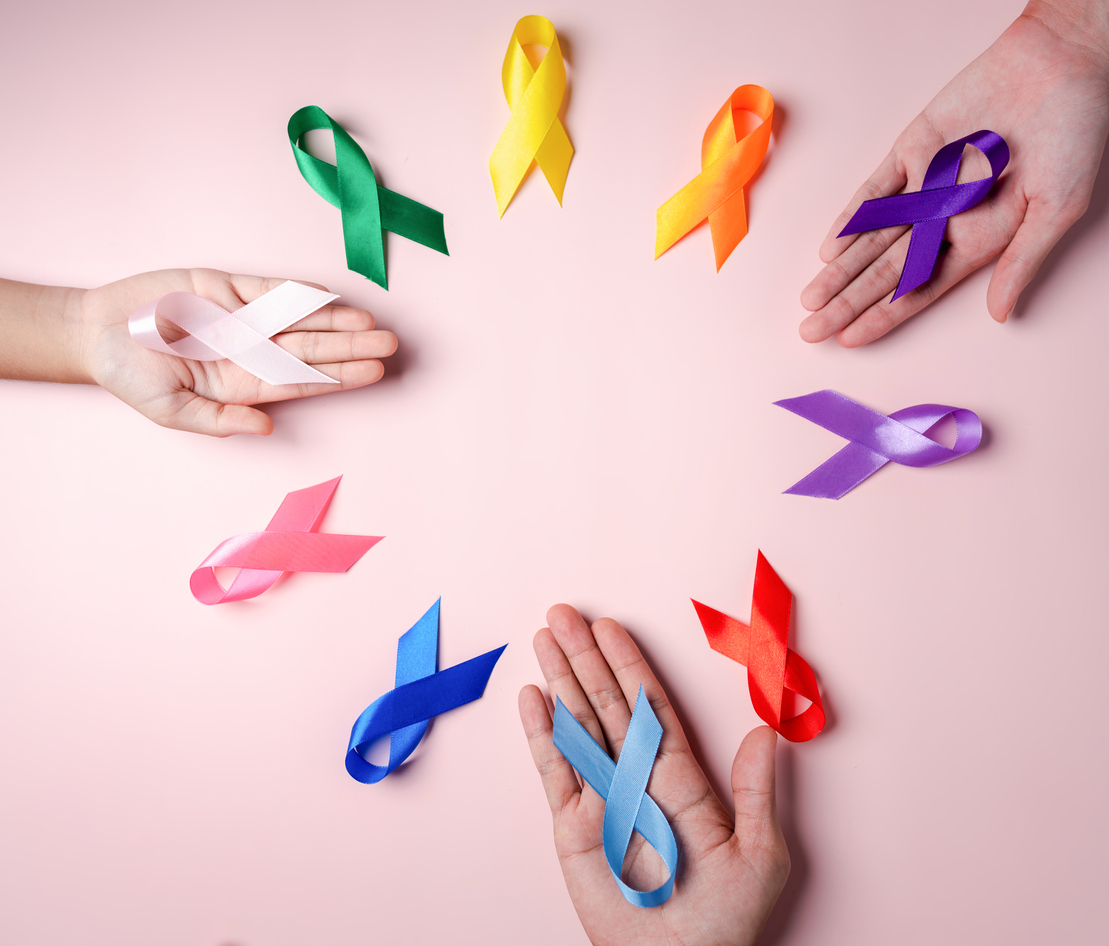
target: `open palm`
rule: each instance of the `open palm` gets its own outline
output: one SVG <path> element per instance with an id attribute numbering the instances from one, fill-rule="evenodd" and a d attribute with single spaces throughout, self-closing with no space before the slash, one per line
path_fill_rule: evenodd
<path id="1" fill-rule="evenodd" d="M 201 363 L 147 350 L 131 339 L 126 320 L 137 307 L 176 290 L 195 293 L 232 312 L 281 284 L 283 279 L 236 275 L 208 269 L 176 269 L 141 274 L 84 293 L 79 302 L 82 358 L 93 381 L 162 426 L 217 436 L 245 433 L 266 435 L 272 432 L 271 418 L 251 405 L 354 388 L 376 382 L 384 372 L 379 359 L 394 353 L 398 341 L 390 331 L 374 331 L 374 319 L 368 311 L 328 304 L 274 337 L 273 342 L 340 383 L 336 385 L 322 384 L 268 385 L 228 360 Z M 165 334 L 170 341 L 183 334 L 167 324 Z"/>
<path id="2" fill-rule="evenodd" d="M 1109 129 L 1109 37 L 1095 29 L 1064 34 L 1042 19 L 1026 12 L 982 55 L 950 82 L 900 136 L 890 153 L 834 223 L 819 252 L 826 265 L 801 294 L 802 305 L 812 313 L 801 323 L 800 334 L 805 341 L 818 342 L 837 334 L 842 346 L 857 347 L 876 339 L 917 312 L 977 268 L 1000 256 L 987 293 L 987 308 L 997 321 L 1004 322 L 1052 247 L 1087 208 Z M 946 238 L 952 246 L 941 258 L 931 280 L 892 303 L 884 301 L 895 288 L 907 254 L 908 228 L 894 227 L 841 238 L 837 235 L 864 200 L 919 189 L 931 158 L 944 144 L 981 129 L 997 131 L 1011 147 L 1011 163 L 990 196 L 973 208 L 948 220 Z M 989 166 L 981 152 L 967 147 L 959 174 L 960 182 L 989 176 Z"/>
<path id="3" fill-rule="evenodd" d="M 553 813 L 555 845 L 571 899 L 593 944 L 752 944 L 756 940 L 788 876 L 789 859 L 778 822 L 774 798 L 774 731 L 762 726 L 746 736 L 733 764 L 732 781 L 736 812 L 734 820 L 712 790 L 659 683 L 628 633 L 613 619 L 600 619 L 590 627 L 569 605 L 557 605 L 548 612 L 549 627 L 537 632 L 534 648 L 552 697 L 559 697 L 595 740 L 618 758 L 640 684 L 664 731 L 647 791 L 670 821 L 678 842 L 680 861 L 673 896 L 660 907 L 640 908 L 625 901 L 612 877 L 601 844 L 604 801 L 588 784 L 583 789 L 570 765 L 552 743 L 552 719 L 540 689 L 530 685 L 520 693 L 520 716 Z M 661 859 L 636 833 L 625 861 L 625 880 L 638 890 L 654 889 L 667 878 Z"/>

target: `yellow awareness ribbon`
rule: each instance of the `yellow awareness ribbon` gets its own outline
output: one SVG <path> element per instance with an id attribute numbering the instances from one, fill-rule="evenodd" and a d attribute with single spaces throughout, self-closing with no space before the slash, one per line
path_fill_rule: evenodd
<path id="1" fill-rule="evenodd" d="M 553 24 L 545 17 L 529 14 L 518 21 L 511 38 L 502 68 L 502 87 L 512 114 L 493 151 L 489 164 L 499 212 L 501 217 L 534 161 L 541 169 L 560 204 L 570 163 L 574 150 L 558 115 L 566 87 L 565 65 Z M 533 68 L 523 49 L 527 45 L 547 47 L 547 51 L 537 68 Z"/>
<path id="2" fill-rule="evenodd" d="M 702 172 L 661 206 L 657 210 L 655 259 L 707 218 L 710 226 L 718 271 L 747 232 L 747 216 L 743 189 L 761 165 L 769 143 L 774 105 L 772 96 L 766 89 L 756 85 L 745 85 L 736 89 L 706 129 L 702 144 Z M 734 117 L 735 111 L 750 111 L 763 120 L 761 124 L 737 141 Z"/>

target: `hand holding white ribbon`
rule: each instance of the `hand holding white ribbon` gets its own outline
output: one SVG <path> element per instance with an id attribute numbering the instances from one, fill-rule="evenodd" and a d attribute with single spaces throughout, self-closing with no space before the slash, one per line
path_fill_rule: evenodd
<path id="1" fill-rule="evenodd" d="M 188 292 L 170 293 L 135 310 L 127 321 L 132 339 L 150 350 L 198 361 L 229 360 L 268 384 L 340 383 L 306 364 L 269 339 L 276 334 L 336 299 L 337 295 L 295 282 L 288 281 L 232 313 L 213 302 Z M 158 315 L 190 334 L 186 338 L 168 343 L 157 329 Z"/>

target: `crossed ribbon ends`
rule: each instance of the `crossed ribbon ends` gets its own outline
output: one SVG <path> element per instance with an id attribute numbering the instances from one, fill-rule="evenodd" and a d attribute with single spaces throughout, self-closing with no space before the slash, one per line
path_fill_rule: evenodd
<path id="1" fill-rule="evenodd" d="M 707 219 L 710 227 L 718 271 L 748 231 L 744 189 L 760 167 L 769 145 L 774 107 L 773 97 L 766 89 L 756 85 L 745 85 L 736 89 L 707 127 L 702 144 L 702 172 L 660 207 L 656 215 L 655 259 Z M 734 116 L 736 111 L 750 111 L 763 121 L 741 139 L 737 137 Z"/>
<path id="2" fill-rule="evenodd" d="M 931 279 L 941 248 L 948 218 L 972 208 L 985 198 L 1008 163 L 1010 154 L 1007 144 L 995 131 L 981 130 L 945 145 L 935 154 L 928 167 L 920 191 L 867 200 L 858 209 L 838 236 L 844 236 L 887 227 L 909 225 L 912 229 L 905 264 L 891 302 Z M 992 172 L 987 178 L 961 184 L 956 183 L 963 153 L 966 146 L 974 146 L 986 156 Z"/>
<path id="3" fill-rule="evenodd" d="M 825 728 L 825 713 L 815 675 L 805 660 L 787 647 L 792 595 L 760 551 L 757 558 L 750 626 L 693 599 L 694 605 L 711 648 L 747 668 L 749 691 L 754 709 L 761 719 L 788 740 L 798 742 L 811 740 Z M 809 705 L 801 714 L 782 720 L 783 696 L 787 690 L 810 701 Z"/>
<path id="4" fill-rule="evenodd" d="M 362 712 L 352 728 L 345 763 L 347 772 L 357 781 L 367 784 L 379 782 L 403 763 L 412 753 L 425 733 L 431 718 L 478 699 L 482 696 L 494 667 L 507 644 L 442 671 L 438 670 L 439 599 L 398 641 L 395 680 L 395 688 L 379 698 Z M 369 763 L 364 757 L 365 751 L 377 740 L 387 736 L 390 743 L 388 763 L 384 766 Z"/>
<path id="5" fill-rule="evenodd" d="M 886 415 L 865 406 L 835 391 L 827 389 L 800 397 L 781 400 L 774 403 L 851 441 L 828 460 L 784 492 L 821 498 L 839 499 L 890 461 L 913 467 L 932 467 L 961 457 L 975 450 L 981 442 L 983 430 L 979 415 L 967 409 L 935 404 L 917 405 Z M 956 422 L 956 440 L 953 448 L 946 447 L 927 436 L 928 432 L 949 416 Z"/>
<path id="6" fill-rule="evenodd" d="M 531 15 L 519 19 L 512 34 L 502 67 L 502 88 L 512 114 L 490 157 L 489 166 L 498 208 L 498 215 L 502 216 L 534 162 L 544 174 L 560 205 L 574 149 L 558 116 L 565 92 L 566 82 L 565 65 L 554 26 L 546 17 Z M 546 51 L 537 68 L 531 66 L 523 46 L 546 46 Z"/>
<path id="7" fill-rule="evenodd" d="M 448 256 L 442 213 L 378 185 L 372 166 L 363 150 L 338 122 L 317 106 L 307 106 L 294 113 L 288 122 L 288 135 L 299 170 L 306 181 L 318 194 L 341 211 L 347 267 L 387 289 L 383 230 L 389 231 L 442 253 Z M 333 136 L 336 158 L 335 166 L 312 156 L 302 146 L 302 140 L 309 130 L 330 130 Z"/>
<path id="8" fill-rule="evenodd" d="M 624 898 L 637 907 L 653 907 L 665 903 L 672 895 L 678 864 L 678 847 L 672 828 L 656 802 L 645 792 L 663 734 L 661 725 L 640 686 L 626 736 L 616 763 L 556 697 L 552 741 L 566 759 L 605 801 L 602 829 L 603 850 L 610 870 Z M 622 863 L 634 830 L 638 831 L 659 854 L 669 873 L 668 879 L 656 889 L 643 893 L 622 882 Z"/>
<path id="9" fill-rule="evenodd" d="M 312 487 L 288 493 L 264 531 L 237 535 L 221 543 L 193 572 L 190 579 L 190 588 L 195 598 L 203 604 L 212 605 L 253 598 L 265 592 L 286 572 L 345 572 L 383 537 L 319 533 L 319 527 L 342 477 L 338 477 Z M 227 590 L 220 584 L 215 572 L 216 567 L 237 567 L 241 569 Z"/>
<path id="10" fill-rule="evenodd" d="M 268 384 L 318 383 L 335 384 L 339 382 L 309 366 L 275 343 L 269 338 L 336 299 L 336 295 L 294 282 L 288 281 L 232 312 L 209 300 L 188 292 L 172 292 L 135 310 L 128 318 L 128 329 L 133 339 L 147 349 L 191 360 L 212 361 L 227 359 Z M 185 338 L 170 342 L 163 337 L 157 325 L 159 316 L 189 333 Z"/>

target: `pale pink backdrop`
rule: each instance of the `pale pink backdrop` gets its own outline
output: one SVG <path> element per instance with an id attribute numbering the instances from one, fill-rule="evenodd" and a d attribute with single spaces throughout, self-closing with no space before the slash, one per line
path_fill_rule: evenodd
<path id="1" fill-rule="evenodd" d="M 284 946 L 389 943 L 585 943 L 553 855 L 548 811 L 515 714 L 518 688 L 540 678 L 529 641 L 556 600 L 625 621 L 659 670 L 715 783 L 723 789 L 738 741 L 755 723 L 742 669 L 708 650 L 688 597 L 747 617 L 756 550 L 761 547 L 797 597 L 792 642 L 818 673 L 831 711 L 829 729 L 812 744 L 780 747 L 780 802 L 795 866 L 764 940 L 777 945 L 1093 942 L 1103 936 L 1106 824 L 1104 569 L 1107 563 L 1104 293 L 1108 182 L 1005 327 L 984 310 L 988 268 L 888 338 L 858 352 L 800 342 L 798 293 L 819 266 L 815 251 L 831 221 L 918 109 L 1017 15 L 1021 2 L 675 3 L 257 3 L 7 3 L 1 35 L 0 270 L 7 277 L 87 287 L 148 269 L 188 264 L 317 280 L 376 314 L 402 345 L 385 381 L 365 390 L 276 406 L 272 438 L 217 441 L 158 428 L 99 389 L 6 382 L 0 386 L 3 629 L 0 633 L 0 940 L 7 946 Z M 839 503 L 780 494 L 842 443 L 771 402 L 830 386 L 885 412 L 931 400 L 977 410 L 989 431 L 979 452 L 936 470 L 885 469 Z M 450 258 L 390 237 L 388 293 L 345 269 L 339 215 L 299 178 L 284 131 L 290 113 L 320 104 L 364 145 L 385 184 L 445 212 Z M 442 594 L 442 666 L 509 642 L 483 699 L 437 720 L 407 767 L 375 787 L 356 784 L 342 768 L 348 731 L 358 712 L 392 685 L 396 638 Z M 750 194 L 751 233 L 717 275 L 704 229 L 653 262 L 654 209 L 696 173 L 702 129 L 741 83 L 765 84 L 778 101 L 773 148 Z M 325 529 L 387 535 L 347 576 L 296 575 L 253 602 L 206 609 L 189 596 L 188 574 L 226 536 L 263 527 L 285 492 L 344 474 Z M 486 162 L 507 117 L 499 63 L 516 18 L 537 11 L 554 19 L 569 63 L 568 130 L 576 148 L 562 208 L 534 173 L 499 221 Z"/>

